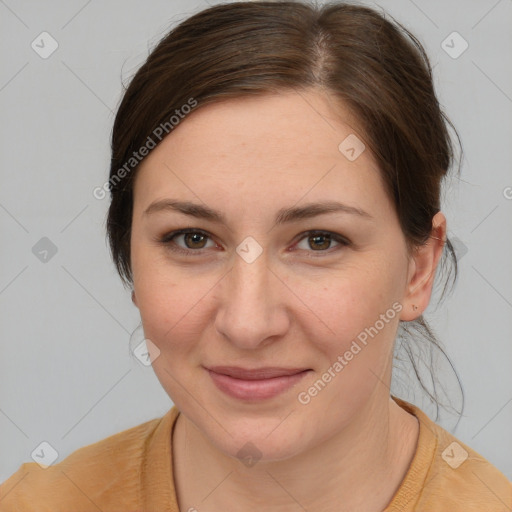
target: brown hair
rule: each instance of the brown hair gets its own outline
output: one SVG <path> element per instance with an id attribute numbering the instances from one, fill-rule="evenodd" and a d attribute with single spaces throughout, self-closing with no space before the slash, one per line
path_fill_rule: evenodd
<path id="1" fill-rule="evenodd" d="M 454 153 L 447 126 L 453 127 L 440 108 L 434 89 L 430 64 L 422 45 L 407 29 L 387 16 L 367 7 L 337 2 L 316 6 L 300 1 L 262 1 L 220 4 L 197 13 L 172 29 L 157 45 L 131 81 L 122 98 L 113 126 L 110 177 L 111 204 L 108 212 L 107 229 L 113 260 L 124 283 L 131 285 L 130 242 L 133 201 L 133 184 L 137 168 L 136 161 L 126 172 L 126 164 L 140 148 L 155 139 L 155 130 L 165 126 L 165 133 L 171 133 L 170 119 L 193 99 L 199 107 L 226 99 L 316 87 L 326 90 L 351 110 L 362 128 L 364 141 L 378 162 L 387 190 L 395 206 L 404 235 L 410 250 L 427 242 L 431 234 L 433 216 L 440 210 L 441 183 L 452 164 Z M 442 352 L 440 344 L 421 316 L 411 325 Z M 447 239 L 440 268 L 444 270 L 447 256 L 453 260 L 453 284 L 457 275 L 457 261 L 451 241 Z M 437 404 L 437 398 L 424 386 L 412 358 L 413 368 L 423 388 Z M 122 180 L 119 173 L 123 167 Z"/>

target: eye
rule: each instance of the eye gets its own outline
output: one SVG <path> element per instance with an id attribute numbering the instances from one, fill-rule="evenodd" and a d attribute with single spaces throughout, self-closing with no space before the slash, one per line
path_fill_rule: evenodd
<path id="1" fill-rule="evenodd" d="M 176 231 L 164 236 L 160 241 L 170 249 L 176 252 L 189 255 L 193 253 L 198 254 L 202 254 L 201 249 L 206 249 L 206 242 L 210 237 L 208 234 L 202 231 L 193 229 L 181 229 L 183 230 Z M 176 240 L 178 240 L 183 239 L 184 247 L 177 244 Z M 213 246 L 217 245 L 212 240 Z"/>
<path id="2" fill-rule="evenodd" d="M 309 251 L 309 252 L 324 253 L 328 252 L 333 241 L 342 246 L 347 246 L 351 243 L 346 239 L 338 234 L 324 231 L 309 231 L 300 239 L 299 244 L 296 245 L 299 249 Z M 304 246 L 300 248 L 300 243 L 303 243 L 304 241 Z M 310 255 L 314 257 L 318 255 Z M 318 254 L 320 257 L 322 254 Z"/>

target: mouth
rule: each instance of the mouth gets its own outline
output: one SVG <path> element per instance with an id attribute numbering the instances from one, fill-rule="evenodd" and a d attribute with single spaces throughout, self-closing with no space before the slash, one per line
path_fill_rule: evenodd
<path id="1" fill-rule="evenodd" d="M 205 368 L 208 372 L 214 383 L 219 390 L 232 397 L 240 400 L 251 401 L 258 401 L 274 397 L 283 393 L 299 382 L 312 369 L 296 368 L 290 368 L 268 367 L 251 369 L 247 369 L 238 367 L 218 366 Z"/>

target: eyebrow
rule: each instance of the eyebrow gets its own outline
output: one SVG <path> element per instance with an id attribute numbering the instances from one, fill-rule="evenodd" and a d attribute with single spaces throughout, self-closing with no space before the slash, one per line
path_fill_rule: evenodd
<path id="1" fill-rule="evenodd" d="M 342 213 L 359 216 L 364 219 L 373 220 L 373 217 L 367 212 L 359 208 L 334 201 L 329 201 L 318 203 L 310 203 L 297 207 L 297 206 L 280 209 L 277 213 L 274 224 L 279 225 L 315 217 L 320 215 L 332 213 Z M 153 202 L 143 213 L 144 216 L 163 211 L 175 211 L 195 218 L 207 220 L 220 224 L 227 225 L 227 221 L 223 213 L 210 208 L 210 207 L 188 201 L 182 201 L 171 199 L 166 199 Z"/>

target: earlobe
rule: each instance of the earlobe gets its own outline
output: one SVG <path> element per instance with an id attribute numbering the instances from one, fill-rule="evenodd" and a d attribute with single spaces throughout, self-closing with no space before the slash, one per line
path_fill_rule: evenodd
<path id="1" fill-rule="evenodd" d="M 446 220 L 442 212 L 438 212 L 432 219 L 432 226 L 431 236 L 425 244 L 415 249 L 411 264 L 411 271 L 408 276 L 407 291 L 403 301 L 403 308 L 400 319 L 404 321 L 412 321 L 419 317 L 425 310 L 429 303 L 432 291 L 437 266 L 440 260 L 444 247 L 446 236 Z"/>

